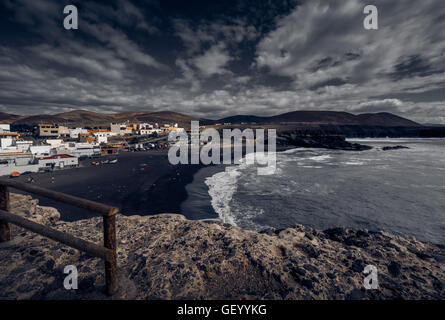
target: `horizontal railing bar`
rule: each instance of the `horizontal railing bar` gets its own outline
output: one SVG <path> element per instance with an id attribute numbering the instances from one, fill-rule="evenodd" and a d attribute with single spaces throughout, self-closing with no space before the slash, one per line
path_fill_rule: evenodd
<path id="1" fill-rule="evenodd" d="M 51 199 L 62 202 L 67 204 L 99 213 L 103 215 L 113 215 L 119 212 L 118 208 L 114 207 L 77 197 L 69 195 L 59 192 L 47 189 L 37 186 L 8 179 L 0 178 L 0 185 L 6 186 L 38 195 Z"/>
<path id="2" fill-rule="evenodd" d="M 8 212 L 0 209 L 0 220 L 6 221 L 14 224 L 36 233 L 79 250 L 87 253 L 93 256 L 101 258 L 105 260 L 110 260 L 113 256 L 112 250 L 106 248 L 98 245 L 94 243 L 75 237 L 71 235 L 51 228 L 34 222 L 14 214 Z"/>

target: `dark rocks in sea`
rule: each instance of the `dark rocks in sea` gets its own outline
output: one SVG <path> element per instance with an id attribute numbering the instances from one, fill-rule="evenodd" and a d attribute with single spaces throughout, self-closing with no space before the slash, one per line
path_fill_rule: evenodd
<path id="1" fill-rule="evenodd" d="M 408 127 L 392 126 L 375 126 L 353 125 L 321 125 L 318 129 L 326 134 L 341 135 L 351 138 L 405 138 L 409 137 L 414 138 L 441 138 L 445 137 L 445 127 L 433 126 L 412 126 Z"/>
<path id="2" fill-rule="evenodd" d="M 399 145 L 395 146 L 386 146 L 382 147 L 382 150 L 385 151 L 393 150 L 406 149 L 410 149 L 410 148 L 405 146 Z"/>
<path id="3" fill-rule="evenodd" d="M 355 143 L 351 143 L 346 141 L 345 137 L 341 135 L 327 135 L 315 132 L 307 133 L 303 132 L 296 130 L 298 131 L 286 132 L 279 132 L 277 139 L 277 147 L 280 148 L 294 147 L 317 148 L 335 149 L 342 150 L 359 151 L 368 150 L 372 149 L 372 147 Z"/>

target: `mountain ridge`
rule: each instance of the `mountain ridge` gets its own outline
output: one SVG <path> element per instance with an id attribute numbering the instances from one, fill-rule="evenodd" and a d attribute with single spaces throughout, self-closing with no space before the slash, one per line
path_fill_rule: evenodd
<path id="1" fill-rule="evenodd" d="M 53 123 L 64 124 L 69 126 L 74 125 L 109 125 L 110 123 L 130 121 L 131 122 L 151 122 L 164 123 L 176 122 L 180 124 L 188 123 L 193 120 L 199 120 L 199 119 L 178 113 L 169 111 L 153 112 L 134 112 L 112 113 L 101 113 L 84 110 L 75 110 L 67 112 L 50 115 L 39 115 L 25 116 L 15 121 L 11 121 L 12 124 L 24 124 L 33 125 L 41 123 Z"/>
<path id="2" fill-rule="evenodd" d="M 258 123 L 287 124 L 309 124 L 318 125 L 322 124 L 341 125 L 352 125 L 375 126 L 405 126 L 409 127 L 414 126 L 421 126 L 420 124 L 405 118 L 387 112 L 373 113 L 368 113 L 355 115 L 344 111 L 294 111 L 273 116 L 267 117 L 260 117 L 244 115 L 227 117 L 218 120 L 215 122 L 225 122 L 238 123 L 245 122 L 244 119 L 256 119 Z"/>
<path id="3" fill-rule="evenodd" d="M 421 127 L 422 125 L 408 119 L 387 112 L 358 114 L 356 115 L 343 111 L 308 111 L 306 110 L 289 112 L 272 116 L 236 115 L 223 118 L 216 120 L 212 120 L 189 116 L 184 114 L 172 111 L 140 112 L 101 113 L 84 110 L 73 110 L 71 111 L 55 114 L 45 114 L 25 116 L 4 113 L 0 113 L 0 121 L 13 124 L 23 124 L 34 125 L 40 123 L 56 123 L 69 125 L 108 125 L 112 122 L 152 122 L 163 123 L 176 122 L 182 125 L 189 123 L 193 120 L 199 120 L 206 124 L 228 123 L 235 124 L 247 123 L 268 124 L 290 124 L 313 125 L 322 125 L 326 124 L 335 125 L 383 126 L 394 127 L 398 126 L 403 127 Z"/>

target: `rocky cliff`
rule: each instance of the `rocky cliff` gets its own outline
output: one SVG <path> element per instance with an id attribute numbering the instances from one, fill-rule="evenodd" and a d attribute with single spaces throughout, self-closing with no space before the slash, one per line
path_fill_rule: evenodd
<path id="1" fill-rule="evenodd" d="M 368 150 L 372 149 L 372 147 L 355 143 L 351 143 L 347 141 L 344 136 L 338 135 L 329 135 L 323 134 L 314 131 L 309 133 L 303 131 L 295 130 L 293 131 L 288 131 L 280 132 L 276 140 L 277 147 L 278 149 L 290 147 L 321 148 L 341 150 L 359 151 Z"/>
<path id="2" fill-rule="evenodd" d="M 121 288 L 113 299 L 399 299 L 445 299 L 445 247 L 421 242 L 413 238 L 363 230 L 335 229 L 321 231 L 298 225 L 292 228 L 282 230 L 270 229 L 260 232 L 248 231 L 218 222 L 190 221 L 179 215 L 164 214 L 153 216 L 117 216 L 118 258 Z M 106 299 L 102 293 L 104 282 L 102 261 L 19 228 L 14 228 L 14 240 L 0 245 L 0 299 Z M 82 238 L 101 243 L 102 223 L 100 217 L 70 223 L 41 218 L 43 222 Z M 63 270 L 66 265 L 75 265 L 79 272 L 79 289 L 68 291 L 63 288 L 64 275 Z M 365 290 L 363 284 L 363 268 L 369 264 L 377 267 L 379 288 L 375 290 Z M 39 215 L 25 212 L 26 203 L 37 207 L 35 200 L 22 198 L 14 203 L 13 211 L 26 216 Z M 41 215 L 48 216 L 46 209 L 40 209 Z"/>

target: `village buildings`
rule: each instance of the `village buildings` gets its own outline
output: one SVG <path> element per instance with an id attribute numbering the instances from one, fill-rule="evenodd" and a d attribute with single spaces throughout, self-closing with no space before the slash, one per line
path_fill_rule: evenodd
<path id="1" fill-rule="evenodd" d="M 118 150 L 129 146 L 125 139 L 125 135 L 132 138 L 140 136 L 165 135 L 174 130 L 184 131 L 183 127 L 178 129 L 178 124 L 164 124 L 160 126 L 156 123 L 127 123 L 111 123 L 109 129 L 90 129 L 78 127 L 70 128 L 64 125 L 49 123 L 37 124 L 34 138 L 21 139 L 19 132 L 11 132 L 10 124 L 0 124 L 0 176 L 9 175 L 13 172 L 19 174 L 51 169 L 60 169 L 79 166 L 79 158 L 116 154 Z M 139 149 L 144 143 L 137 143 L 134 147 Z"/>

